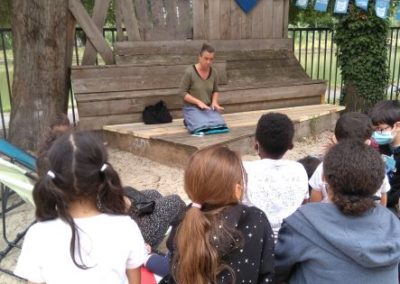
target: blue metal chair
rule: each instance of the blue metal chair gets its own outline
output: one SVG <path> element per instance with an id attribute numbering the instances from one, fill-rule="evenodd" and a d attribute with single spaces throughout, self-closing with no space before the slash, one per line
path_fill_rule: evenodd
<path id="1" fill-rule="evenodd" d="M 6 140 L 4 139 L 0 139 L 0 153 L 10 158 L 10 159 L 12 163 L 17 163 L 25 167 L 31 171 L 36 173 L 36 157 L 35 157 L 22 149 L 12 144 Z"/>
<path id="2" fill-rule="evenodd" d="M 0 157 L 0 189 L 2 198 L 1 202 L 2 214 L 3 238 L 6 244 L 6 247 L 0 251 L 0 263 L 14 247 L 18 247 L 17 245 L 24 236 L 30 225 L 26 228 L 22 229 L 15 237 L 13 240 L 9 240 L 7 234 L 7 212 L 11 211 L 7 206 L 8 199 L 10 195 L 10 192 L 14 192 L 25 202 L 34 206 L 32 194 L 35 180 L 31 178 L 28 171 Z M 10 270 L 0 267 L 0 271 L 15 276 Z"/>
<path id="3" fill-rule="evenodd" d="M 33 205 L 32 194 L 33 184 L 37 178 L 36 173 L 36 158 L 32 155 L 20 148 L 3 139 L 0 139 L 0 154 L 8 157 L 9 161 L 8 161 L 0 157 L 0 180 L 1 202 L 1 216 L 3 228 L 2 229 L 2 236 L 6 244 L 6 247 L 0 251 L 0 263 L 14 247 L 18 247 L 18 243 L 24 236 L 28 228 L 26 228 L 17 234 L 13 240 L 9 240 L 7 233 L 7 213 L 25 203 L 25 202 Z M 18 202 L 14 202 L 10 205 L 9 199 L 12 194 L 16 194 L 22 199 Z M 0 267 L 0 271 L 15 276 L 11 271 Z"/>

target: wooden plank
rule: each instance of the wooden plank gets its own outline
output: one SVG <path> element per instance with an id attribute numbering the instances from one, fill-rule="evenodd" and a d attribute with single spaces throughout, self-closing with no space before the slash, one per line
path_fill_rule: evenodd
<path id="1" fill-rule="evenodd" d="M 163 8 L 163 1 L 155 0 L 150 0 L 150 7 L 152 19 L 152 23 L 154 27 L 166 26 L 165 25 L 164 21 Z"/>
<path id="2" fill-rule="evenodd" d="M 172 65 L 130 65 L 116 66 L 112 68 L 103 66 L 99 66 L 95 68 L 90 68 L 74 67 L 71 74 L 73 81 L 77 83 L 89 79 L 97 80 L 101 84 L 102 79 L 112 79 L 117 81 L 121 80 L 125 80 L 130 77 L 132 78 L 128 80 L 138 79 L 138 77 L 143 76 L 144 81 L 152 82 L 155 77 L 169 76 L 176 77 L 179 82 L 189 65 L 184 64 L 182 65 L 170 64 Z M 226 67 L 226 62 L 222 61 L 220 62 L 215 62 L 213 65 L 219 76 L 220 84 L 226 84 L 227 80 Z M 173 86 L 178 88 L 179 85 Z"/>
<path id="3" fill-rule="evenodd" d="M 116 0 L 114 1 L 115 7 L 116 27 L 117 33 L 117 41 L 122 41 L 124 40 L 123 27 L 123 18 L 121 0 Z"/>
<path id="4" fill-rule="evenodd" d="M 99 130 L 103 128 L 103 126 L 108 125 L 124 123 L 141 122 L 142 120 L 142 113 L 123 114 L 106 116 L 81 117 L 79 118 L 78 127 L 77 125 L 78 130 Z M 182 117 L 181 111 L 177 112 L 171 111 L 171 115 L 175 118 L 176 117 Z"/>
<path id="5" fill-rule="evenodd" d="M 186 65 L 196 64 L 198 59 L 198 54 L 188 55 L 171 55 L 167 54 L 167 55 L 160 54 L 158 55 L 143 55 L 121 56 L 116 56 L 116 65 L 130 65 L 134 64 L 149 65 L 153 65 L 157 64 L 161 65 L 176 64 L 188 64 Z"/>
<path id="6" fill-rule="evenodd" d="M 231 1 L 229 0 L 222 0 L 220 3 L 220 16 L 219 14 L 220 21 L 219 26 L 220 24 L 220 29 L 219 33 L 220 35 L 220 39 L 225 39 L 227 40 L 232 38 L 231 35 Z"/>
<path id="7" fill-rule="evenodd" d="M 143 98 L 147 97 L 156 96 L 163 96 L 178 95 L 178 88 L 164 89 L 141 90 L 137 90 L 129 91 L 130 90 L 108 92 L 88 93 L 79 93 L 75 91 L 75 84 L 73 80 L 73 86 L 74 94 L 76 98 L 79 102 L 85 102 L 104 101 L 109 100 L 132 99 Z M 225 86 L 220 86 L 220 90 L 221 96 L 225 96 L 224 93 L 228 94 L 231 91 L 240 92 L 240 90 L 246 91 L 247 90 L 253 90 L 262 89 L 266 86 L 254 87 L 252 85 L 252 89 L 249 89 L 249 87 L 243 86 L 233 86 L 227 85 Z M 314 89 L 326 87 L 325 82 L 316 82 L 312 81 L 307 84 L 314 87 Z M 306 84 L 301 82 L 300 82 L 291 83 L 293 88 L 299 88 L 297 87 Z M 277 83 L 276 85 L 269 86 L 269 88 L 280 87 Z"/>
<path id="8" fill-rule="evenodd" d="M 238 6 L 236 2 L 234 0 L 230 0 L 230 30 L 230 39 L 241 39 L 241 18 L 244 13 Z"/>
<path id="9" fill-rule="evenodd" d="M 264 1 L 259 1 L 250 13 L 251 13 L 251 23 L 252 27 L 251 32 L 251 38 L 254 39 L 259 39 L 263 38 L 263 15 L 262 2 Z"/>
<path id="10" fill-rule="evenodd" d="M 209 40 L 210 38 L 210 1 L 215 1 L 213 0 L 204 0 L 204 40 Z"/>
<path id="11" fill-rule="evenodd" d="M 205 21 L 204 14 L 204 0 L 193 0 L 193 39 L 196 40 L 203 40 L 205 39 L 204 22 Z"/>
<path id="12" fill-rule="evenodd" d="M 243 13 L 241 19 L 241 39 L 251 39 L 252 33 L 252 14 L 251 12 L 249 13 Z"/>
<path id="13" fill-rule="evenodd" d="M 283 38 L 288 38 L 289 19 L 289 0 L 284 0 L 284 11 L 283 30 Z"/>
<path id="14" fill-rule="evenodd" d="M 262 0 L 263 22 L 262 20 L 262 22 L 263 28 L 262 26 L 263 32 L 263 38 L 273 38 L 273 25 L 274 27 L 273 21 L 274 17 L 273 13 L 273 9 L 274 5 L 273 4 L 274 0 Z"/>
<path id="15" fill-rule="evenodd" d="M 92 20 L 79 0 L 69 0 L 69 9 L 74 16 L 77 21 L 84 31 L 87 37 L 91 42 L 96 49 L 100 54 L 106 64 L 114 64 L 113 52 Z"/>
<path id="16" fill-rule="evenodd" d="M 220 6 L 221 0 L 210 0 L 208 1 L 209 9 L 209 24 L 210 22 L 209 31 L 209 39 L 221 39 L 220 28 L 220 15 L 221 17 L 220 10 Z M 223 0 L 221 1 L 225 1 L 227 0 Z"/>
<path id="17" fill-rule="evenodd" d="M 284 12 L 284 5 L 283 0 L 273 0 L 273 6 L 274 4 L 273 11 L 274 11 L 273 16 L 273 38 L 283 38 Z"/>
<path id="18" fill-rule="evenodd" d="M 178 29 L 180 34 L 184 35 L 184 39 L 192 39 L 194 38 L 193 31 L 194 26 L 193 22 L 193 15 L 196 11 L 191 9 L 190 1 L 186 0 L 178 0 L 179 14 L 179 22 Z"/>
<path id="19" fill-rule="evenodd" d="M 132 0 L 122 0 L 121 5 L 122 3 L 122 11 L 124 24 L 128 35 L 128 40 L 131 41 L 136 41 L 141 40 L 139 29 L 138 20 L 137 22 L 136 13 L 133 4 Z"/>
<path id="20" fill-rule="evenodd" d="M 166 103 L 168 109 L 173 110 L 178 110 L 182 109 L 183 103 L 182 97 L 176 95 L 167 97 L 163 96 L 158 96 L 154 95 L 156 96 L 133 99 L 111 100 L 106 101 L 88 102 L 79 102 L 79 113 L 83 116 L 103 116 L 119 114 L 126 114 L 138 112 L 142 112 L 147 105 L 153 105 L 162 100 Z"/>
<path id="21" fill-rule="evenodd" d="M 127 96 L 123 98 L 111 100 L 81 101 L 78 96 L 77 99 L 79 106 L 79 113 L 83 116 L 102 116 L 107 115 L 140 112 L 144 109 L 145 106 L 154 104 L 161 100 L 165 101 L 169 109 L 174 110 L 182 109 L 183 101 L 182 97 L 176 94 L 164 95 L 160 95 L 154 92 L 154 95 L 146 97 L 140 97 L 130 98 Z M 229 109 L 232 109 L 230 105 L 238 106 L 245 105 L 249 103 L 254 103 L 268 101 L 288 100 L 307 97 L 308 98 L 313 97 L 314 101 L 319 102 L 320 92 L 324 90 L 325 86 L 321 85 L 314 89 L 310 86 L 297 88 L 294 87 L 289 90 L 287 87 L 266 89 L 260 90 L 261 89 L 238 91 L 232 91 L 224 93 L 221 93 L 221 104 Z"/>
<path id="22" fill-rule="evenodd" d="M 166 31 L 169 36 L 170 39 L 179 39 L 179 33 L 178 35 L 179 30 L 177 12 L 178 3 L 177 0 L 168 0 L 164 2 L 166 14 Z"/>
<path id="23" fill-rule="evenodd" d="M 148 4 L 147 0 L 135 0 L 135 6 L 138 20 L 139 30 L 143 41 L 147 40 L 147 34 L 150 24 L 148 9 Z"/>
<path id="24" fill-rule="evenodd" d="M 111 147 L 116 147 L 153 160 L 172 166 L 184 167 L 186 164 L 191 154 L 197 150 L 212 145 L 223 145 L 240 152 L 241 154 L 254 153 L 252 149 L 254 144 L 254 129 L 256 124 L 256 120 L 253 125 L 242 127 L 232 127 L 230 133 L 200 137 L 194 137 L 185 133 L 175 133 L 159 135 L 160 136 L 148 134 L 147 139 L 114 131 L 107 129 L 105 133 L 106 140 Z M 316 131 L 331 130 L 338 116 L 338 112 L 326 114 L 320 114 L 317 118 L 312 120 L 313 126 L 311 126 L 311 120 L 301 121 L 295 121 L 295 136 L 297 138 L 311 135 L 315 135 Z M 248 117 L 245 112 L 242 117 Z M 292 114 L 287 114 L 293 119 Z M 166 127 L 164 125 L 159 128 Z M 139 124 L 135 124 L 134 127 Z"/>
<path id="25" fill-rule="evenodd" d="M 269 109 L 225 114 L 223 115 L 225 120 L 232 128 L 238 126 L 241 122 L 250 120 L 255 124 L 257 123 L 259 118 L 264 114 L 270 112 L 286 113 L 293 121 L 303 121 L 318 116 L 334 113 L 341 111 L 346 107 L 328 104 L 318 104 L 316 105 L 309 105 L 297 107 L 283 108 Z M 161 125 L 157 124 L 150 125 L 142 123 L 134 123 L 111 125 L 104 126 L 103 129 L 105 130 L 128 134 L 136 133 L 147 132 L 159 132 L 160 128 L 165 134 L 172 134 L 183 128 L 183 119 L 175 119 L 170 123 Z"/>
<path id="26" fill-rule="evenodd" d="M 119 55 L 162 54 L 197 54 L 201 47 L 204 41 L 200 40 L 194 40 L 192 41 L 142 41 L 133 43 L 131 42 L 119 42 L 115 44 L 115 53 Z M 292 43 L 291 39 L 252 39 L 248 40 L 242 39 L 240 40 L 212 40 L 208 41 L 211 45 L 215 47 L 217 51 L 236 51 L 240 50 L 242 51 L 265 50 L 284 50 L 288 51 L 292 50 Z"/>
<path id="27" fill-rule="evenodd" d="M 154 90 L 156 85 L 156 89 L 169 88 L 176 88 L 179 84 L 180 80 L 180 76 L 172 75 L 166 75 L 162 78 L 158 77 L 150 78 L 147 76 L 138 76 L 122 77 L 117 82 L 114 78 L 92 79 L 87 79 L 74 82 L 74 92 L 83 93 L 108 92 L 118 91 L 133 90 Z"/>
<path id="28" fill-rule="evenodd" d="M 95 3 L 93 10 L 92 19 L 94 23 L 100 32 L 102 32 L 107 13 L 111 0 L 96 0 Z M 94 47 L 91 43 L 90 41 L 87 41 L 84 52 L 82 60 L 81 65 L 94 65 L 96 61 L 97 53 Z"/>

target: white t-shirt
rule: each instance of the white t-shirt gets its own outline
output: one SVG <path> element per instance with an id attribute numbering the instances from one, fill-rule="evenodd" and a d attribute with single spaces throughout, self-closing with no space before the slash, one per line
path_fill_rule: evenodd
<path id="1" fill-rule="evenodd" d="M 73 263 L 70 253 L 71 230 L 68 224 L 60 219 L 36 223 L 28 231 L 25 237 L 21 254 L 14 272 L 19 276 L 33 282 L 51 284 L 88 284 L 92 283 L 101 284 L 117 284 L 128 283 L 126 270 L 140 267 L 144 262 L 146 255 L 144 241 L 137 225 L 129 216 L 101 214 L 91 217 L 73 219 L 79 228 L 79 233 L 82 259 L 84 264 L 90 268 L 85 270 L 79 268 Z M 78 251 L 76 246 L 75 260 L 81 263 Z"/>
<path id="2" fill-rule="evenodd" d="M 243 202 L 257 207 L 264 211 L 276 236 L 280 228 L 282 221 L 296 210 L 309 195 L 308 188 L 308 176 L 303 166 L 299 162 L 288 160 L 283 160 L 261 159 L 263 160 L 249 161 L 243 163 L 248 176 L 247 191 Z"/>
<path id="3" fill-rule="evenodd" d="M 322 198 L 321 202 L 328 202 L 328 194 L 326 190 L 325 182 L 323 180 L 323 163 L 320 163 L 314 172 L 309 181 L 309 184 L 313 190 L 317 191 L 321 191 L 323 199 Z M 391 189 L 390 184 L 386 174 L 383 181 L 383 182 L 381 186 L 375 194 L 375 196 L 381 198 L 382 194 L 388 193 L 387 192 Z"/>

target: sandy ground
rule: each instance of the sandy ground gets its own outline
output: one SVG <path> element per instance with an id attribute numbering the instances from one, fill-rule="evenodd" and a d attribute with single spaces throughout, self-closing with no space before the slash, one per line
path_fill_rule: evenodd
<path id="1" fill-rule="evenodd" d="M 175 168 L 168 167 L 144 158 L 138 157 L 129 153 L 109 148 L 110 162 L 120 174 L 122 180 L 124 185 L 129 185 L 139 189 L 157 189 L 164 195 L 173 193 L 177 193 L 187 202 L 189 201 L 183 189 L 183 170 Z M 296 160 L 308 155 L 318 155 L 324 152 L 323 146 L 326 145 L 332 134 L 331 132 L 324 132 L 315 137 L 305 138 L 295 142 L 295 148 L 287 152 L 284 158 Z M 34 209 L 29 205 L 23 205 L 7 214 L 7 218 L 9 231 L 8 231 L 11 240 L 17 232 L 27 227 L 34 219 Z M 20 250 L 14 248 L 0 264 L 0 267 L 12 270 L 15 266 Z M 0 271 L 0 284 L 18 284 L 26 282 L 10 276 Z M 256 156 L 248 155 L 243 157 L 244 160 L 254 160 L 259 158 Z M 3 238 L 0 238 L 0 250 L 4 249 L 5 245 Z"/>

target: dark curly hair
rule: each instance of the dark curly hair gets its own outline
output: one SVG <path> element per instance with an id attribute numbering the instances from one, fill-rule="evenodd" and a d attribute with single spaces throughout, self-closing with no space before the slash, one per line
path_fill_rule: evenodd
<path id="1" fill-rule="evenodd" d="M 334 133 L 337 140 L 338 141 L 345 139 L 359 139 L 363 142 L 371 137 L 373 130 L 371 119 L 365 114 L 357 112 L 348 112 L 341 115 L 336 124 Z"/>
<path id="2" fill-rule="evenodd" d="M 378 152 L 361 141 L 354 139 L 346 139 L 332 147 L 325 157 L 323 165 L 323 171 L 330 190 L 333 192 L 333 203 L 338 207 L 340 211 L 346 215 L 350 215 L 357 216 L 376 206 L 371 196 L 378 190 L 384 179 L 384 164 Z"/>
<path id="3" fill-rule="evenodd" d="M 386 101 L 381 101 L 376 104 L 371 110 L 369 114 L 370 117 L 372 121 L 373 125 L 386 124 L 390 125 L 388 126 L 392 126 L 398 121 L 400 121 L 400 102 L 396 100 L 384 100 Z"/>
<path id="4" fill-rule="evenodd" d="M 291 148 L 293 144 L 294 130 L 294 126 L 292 121 L 287 115 L 279 113 L 269 113 L 262 115 L 258 122 L 255 135 L 256 139 L 261 147 L 263 151 L 273 158 L 279 158 L 283 156 L 289 148 Z"/>

